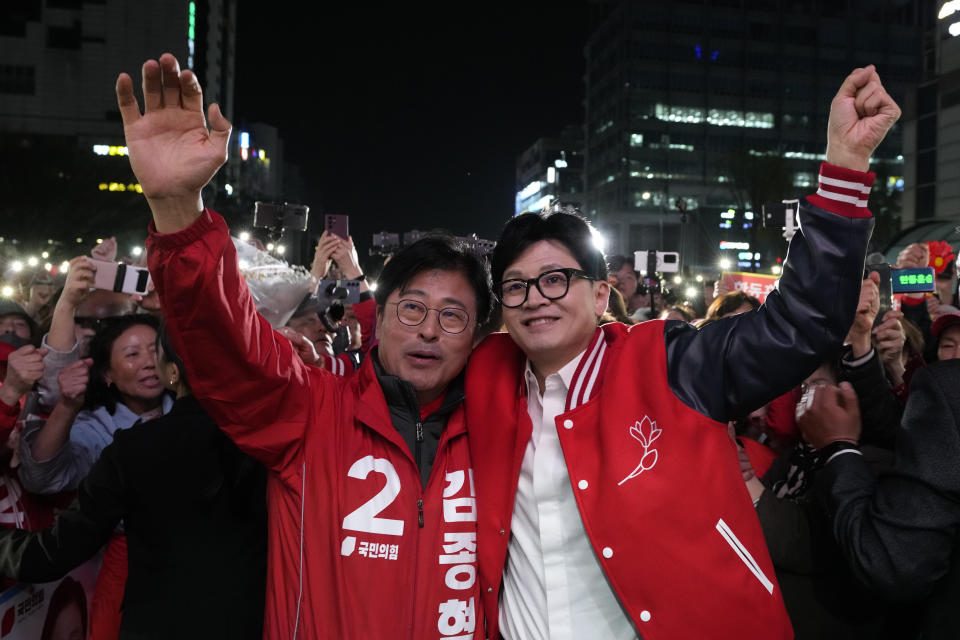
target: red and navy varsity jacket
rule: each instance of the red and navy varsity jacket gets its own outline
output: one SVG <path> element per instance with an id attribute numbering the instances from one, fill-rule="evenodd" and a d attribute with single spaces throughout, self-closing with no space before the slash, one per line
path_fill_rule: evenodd
<path id="1" fill-rule="evenodd" d="M 715 322 L 699 330 L 680 321 L 651 321 L 630 328 L 616 323 L 599 328 L 577 367 L 564 411 L 555 420 L 574 495 L 588 536 L 608 580 L 638 632 L 645 640 L 710 638 L 779 639 L 793 636 L 758 520 L 741 475 L 736 450 L 724 426 L 731 417 L 743 415 L 791 389 L 839 349 L 853 319 L 859 297 L 866 247 L 873 224 L 865 204 L 874 176 L 824 164 L 819 192 L 801 203 L 800 228 L 791 243 L 780 281 L 761 309 Z M 482 597 L 488 637 L 498 638 L 498 604 L 519 471 L 532 428 L 527 411 L 523 374 L 526 357 L 506 334 L 494 334 L 475 351 L 467 368 L 465 405 L 479 509 L 478 556 Z"/>

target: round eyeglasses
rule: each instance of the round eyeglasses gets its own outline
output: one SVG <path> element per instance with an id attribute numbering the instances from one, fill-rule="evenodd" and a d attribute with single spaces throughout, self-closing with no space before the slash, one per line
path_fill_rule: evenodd
<path id="1" fill-rule="evenodd" d="M 469 324 L 470 316 L 465 310 L 455 307 L 447 307 L 440 309 L 431 308 L 416 300 L 408 299 L 404 299 L 386 304 L 396 304 L 398 320 L 403 324 L 409 326 L 417 326 L 423 323 L 429 311 L 437 311 L 440 328 L 448 334 L 458 334 L 464 331 Z"/>
<path id="2" fill-rule="evenodd" d="M 530 287 L 535 286 L 541 295 L 548 300 L 558 300 L 567 294 L 572 278 L 577 277 L 592 281 L 596 279 L 582 270 L 574 268 L 562 268 L 545 271 L 534 278 L 526 279 L 507 279 L 497 284 L 495 288 L 497 296 L 504 308 L 518 308 L 527 300 Z"/>

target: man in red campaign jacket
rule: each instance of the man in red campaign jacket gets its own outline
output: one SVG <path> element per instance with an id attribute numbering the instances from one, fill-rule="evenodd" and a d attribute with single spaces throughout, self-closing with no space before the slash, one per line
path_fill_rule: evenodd
<path id="1" fill-rule="evenodd" d="M 343 377 L 303 363 L 289 342 L 257 315 L 223 218 L 203 207 L 199 192 L 225 160 L 230 126 L 215 104 L 209 108 L 210 132 L 205 125 L 200 86 L 192 71 L 181 72 L 172 54 L 143 65 L 145 113 L 141 115 L 130 77 L 121 73 L 116 88 L 131 164 L 153 213 L 148 264 L 161 300 L 169 333 L 186 366 L 194 393 L 222 429 L 268 469 L 269 567 L 264 633 L 266 638 L 459 639 L 482 637 L 476 559 L 477 506 L 462 406 L 462 371 L 491 305 L 489 278 L 480 262 L 441 239 L 427 238 L 398 253 L 383 271 L 376 294 L 378 346 L 357 372 Z"/>
<path id="2" fill-rule="evenodd" d="M 735 445 L 726 433 L 727 420 L 759 407 L 796 385 L 841 344 L 856 311 L 871 220 L 866 204 L 874 175 L 867 172 L 870 155 L 900 114 L 872 66 L 851 73 L 832 102 L 826 163 L 821 166 L 819 191 L 801 203 L 799 232 L 793 238 L 778 286 L 760 309 L 722 320 L 698 330 L 680 321 L 652 321 L 633 326 L 596 324 L 607 305 L 609 287 L 602 255 L 592 245 L 590 227 L 578 216 L 566 213 L 520 215 L 506 225 L 492 257 L 492 274 L 508 334 L 491 335 L 472 355 L 466 374 L 466 412 L 480 514 L 478 548 L 483 607 L 489 637 L 510 640 L 601 638 L 660 640 L 714 638 L 779 639 L 793 636 L 759 524 L 740 473 Z"/>

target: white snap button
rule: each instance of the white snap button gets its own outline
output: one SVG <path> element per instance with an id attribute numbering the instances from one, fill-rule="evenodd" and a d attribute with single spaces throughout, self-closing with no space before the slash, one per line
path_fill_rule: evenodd
<path id="1" fill-rule="evenodd" d="M 563 426 L 567 429 L 572 429 L 574 425 L 573 421 L 569 419 L 565 419 L 563 423 Z"/>
<path id="2" fill-rule="evenodd" d="M 492 592 L 492 587 L 488 587 L 487 590 L 488 593 Z M 649 613 L 647 612 L 643 612 L 647 614 L 647 621 L 649 618 Z"/>
<path id="3" fill-rule="evenodd" d="M 500 529 L 499 531 L 499 535 L 503 535 L 505 534 L 505 530 L 504 529 Z"/>
<path id="4" fill-rule="evenodd" d="M 640 613 L 640 617 L 641 621 L 646 622 L 650 621 L 651 617 L 651 615 L 649 611 L 645 610 Z"/>
<path id="5" fill-rule="evenodd" d="M 579 480 L 578 485 L 579 489 L 583 490 L 587 489 L 589 483 L 585 480 Z"/>
<path id="6" fill-rule="evenodd" d="M 608 559 L 612 557 L 613 555 L 613 550 L 608 547 L 604 547 L 602 551 L 602 555 L 606 558 Z"/>

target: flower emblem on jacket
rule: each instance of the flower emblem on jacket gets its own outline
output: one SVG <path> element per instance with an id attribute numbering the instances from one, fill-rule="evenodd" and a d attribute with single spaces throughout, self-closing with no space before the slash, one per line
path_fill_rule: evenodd
<path id="1" fill-rule="evenodd" d="M 618 483 L 618 487 L 631 479 L 637 477 L 645 471 L 651 470 L 656 464 L 658 460 L 658 453 L 657 449 L 653 448 L 653 444 L 662 433 L 662 429 L 658 428 L 656 421 L 651 421 L 649 417 L 645 416 L 642 421 L 636 421 L 634 425 L 630 427 L 629 432 L 632 437 L 641 443 L 643 450 L 643 454 L 638 465 L 631 473 Z"/>

